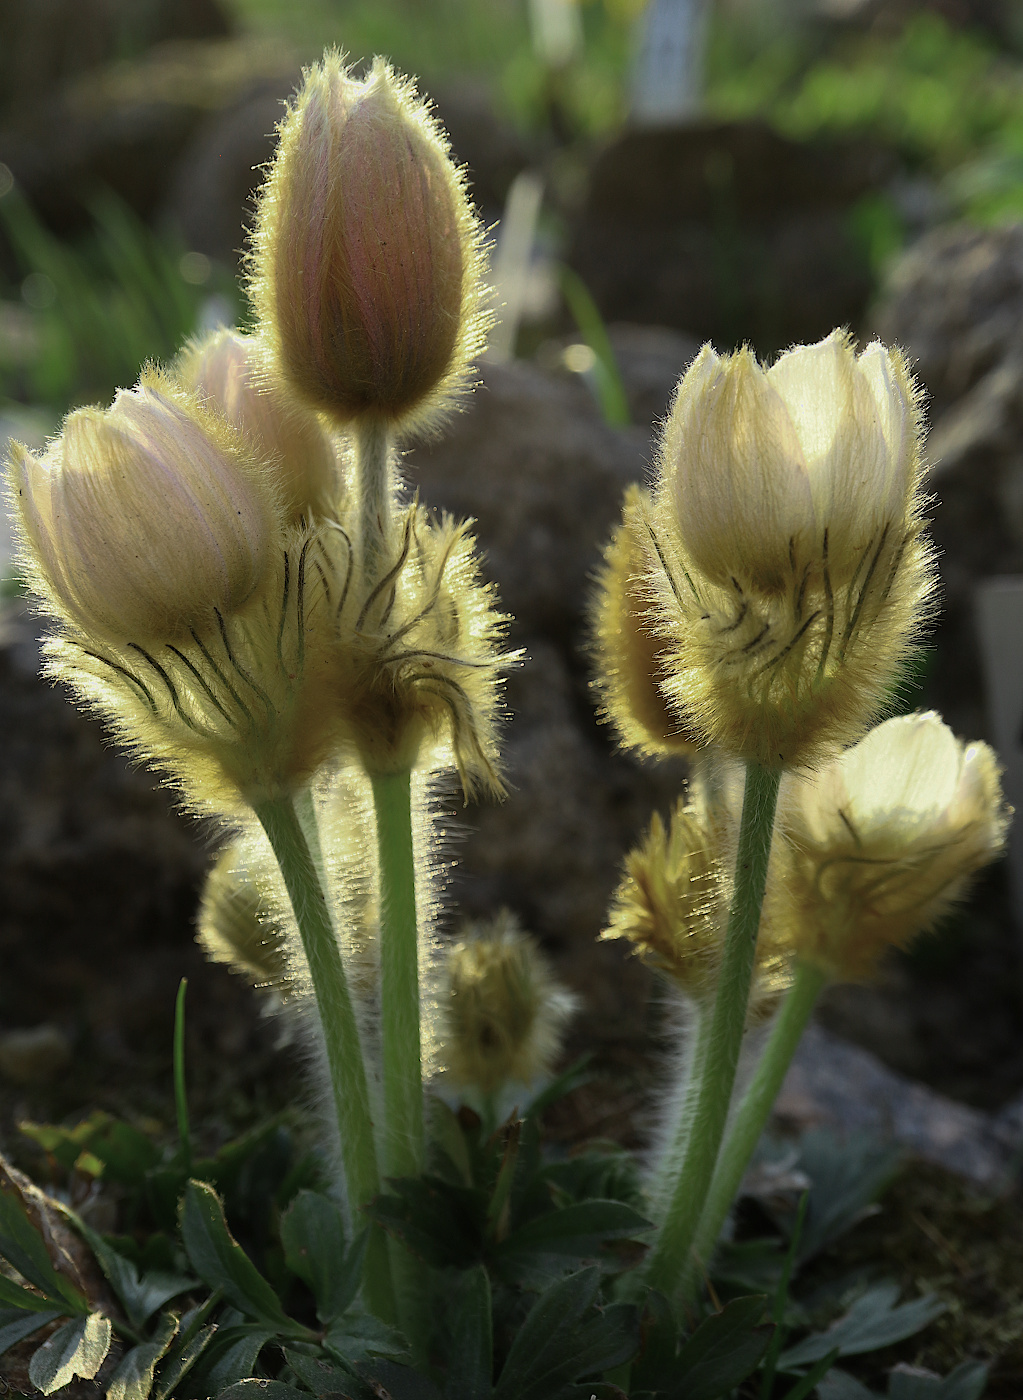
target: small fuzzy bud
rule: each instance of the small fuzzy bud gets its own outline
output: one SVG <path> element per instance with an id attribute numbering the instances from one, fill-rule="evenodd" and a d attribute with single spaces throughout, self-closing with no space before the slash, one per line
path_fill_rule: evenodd
<path id="1" fill-rule="evenodd" d="M 237 428 L 251 445 L 255 455 L 270 462 L 280 483 L 286 515 L 290 522 L 337 515 L 340 484 L 335 449 L 315 416 L 274 380 L 271 360 L 266 347 L 258 337 L 244 335 L 232 329 L 221 329 L 186 347 L 172 368 L 181 382 Z"/>
<path id="2" fill-rule="evenodd" d="M 626 856 L 624 876 L 612 900 L 604 939 L 625 939 L 636 954 L 693 1002 L 708 1005 L 715 994 L 727 923 L 742 795 L 741 784 L 729 773 L 723 783 L 698 782 L 692 789 L 689 801 L 679 800 L 667 826 L 656 812 L 643 841 Z M 789 981 L 789 957 L 766 920 L 761 923 L 748 1019 L 755 1024 L 764 1009 L 773 1009 L 777 995 Z"/>
<path id="3" fill-rule="evenodd" d="M 465 380 L 481 342 L 480 290 L 481 234 L 441 128 L 409 84 L 379 58 L 364 82 L 352 78 L 336 52 L 328 52 L 321 63 L 306 72 L 304 84 L 280 129 L 279 149 L 260 200 L 251 289 L 263 326 L 272 338 L 283 371 L 299 396 L 338 422 L 377 420 L 399 429 L 433 418 Z"/>
<path id="4" fill-rule="evenodd" d="M 785 783 L 780 806 L 780 866 L 769 901 L 773 918 L 784 921 L 797 956 L 820 967 L 834 980 L 859 979 L 870 975 L 887 947 L 903 947 L 920 932 L 933 926 L 965 891 L 972 874 L 1001 855 L 1008 823 L 995 755 L 985 743 L 963 745 L 933 711 L 888 720 L 814 776 Z"/>
<path id="5" fill-rule="evenodd" d="M 211 961 L 227 965 L 250 980 L 255 986 L 274 988 L 286 997 L 291 989 L 286 929 L 269 903 L 247 876 L 244 857 L 235 843 L 226 846 L 207 875 L 197 919 L 197 939 Z"/>
<path id="6" fill-rule="evenodd" d="M 645 520 L 649 507 L 649 493 L 634 485 L 626 493 L 622 522 L 606 550 L 592 609 L 593 654 L 596 665 L 595 685 L 601 698 L 601 713 L 614 725 L 623 746 L 648 757 L 683 755 L 694 751 L 695 741 L 663 694 L 662 686 L 671 676 L 664 663 L 668 643 L 653 630 L 648 578 L 656 561 Z"/>
<path id="7" fill-rule="evenodd" d="M 522 933 L 512 915 L 504 910 L 490 927 L 472 927 L 465 938 L 447 951 L 443 975 L 444 985 L 440 1004 L 442 1045 L 441 1060 L 455 1083 L 489 1094 L 509 1083 L 528 1085 L 551 1070 L 560 1048 L 561 1029 L 574 1008 L 573 998 L 558 986 L 534 940 Z"/>
<path id="8" fill-rule="evenodd" d="M 15 444 L 10 469 L 11 491 L 18 513 L 26 562 L 53 609 L 87 634 L 123 641 L 175 640 L 194 624 L 240 607 L 259 587 L 268 572 L 277 522 L 275 501 L 267 481 L 246 460 L 229 428 L 222 431 L 158 375 L 148 374 L 132 391 L 119 391 L 110 410 L 80 409 L 68 415 L 61 434 L 40 458 Z"/>
<path id="9" fill-rule="evenodd" d="M 875 343 L 857 357 L 849 337 L 838 331 L 816 345 L 795 348 L 765 370 L 746 349 L 723 359 L 706 345 L 679 384 L 660 454 L 660 478 L 647 519 L 660 565 L 650 579 L 657 592 L 658 633 L 668 642 L 666 695 L 703 739 L 770 768 L 810 763 L 859 735 L 887 699 L 929 613 L 935 578 L 932 549 L 923 537 L 919 394 L 898 354 Z"/>

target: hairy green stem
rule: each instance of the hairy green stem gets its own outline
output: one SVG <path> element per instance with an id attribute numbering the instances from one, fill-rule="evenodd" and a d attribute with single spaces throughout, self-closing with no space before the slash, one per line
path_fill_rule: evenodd
<path id="1" fill-rule="evenodd" d="M 683 1277 L 688 1273 L 693 1240 L 713 1174 L 727 1118 L 742 1041 L 769 859 L 780 773 L 750 761 L 747 767 L 733 894 L 706 1051 L 690 1133 L 667 1209 L 647 1270 L 647 1281 L 674 1301 L 678 1298 Z"/>
<path id="2" fill-rule="evenodd" d="M 418 929 L 411 800 L 411 772 L 371 775 L 376 820 L 380 903 L 380 1025 L 384 1123 L 382 1138 L 383 1170 L 386 1177 L 414 1176 L 423 1171 L 425 1150 L 421 1051 Z M 400 1320 L 414 1347 L 425 1342 L 425 1279 L 417 1260 L 396 1242 L 390 1255 Z"/>
<path id="3" fill-rule="evenodd" d="M 778 1013 L 752 1079 L 733 1117 L 723 1144 L 693 1243 L 692 1261 L 684 1282 L 685 1291 L 691 1294 L 698 1288 L 701 1266 L 707 1265 L 797 1047 L 826 979 L 821 969 L 806 963 L 798 963 L 792 984 Z"/>
<path id="4" fill-rule="evenodd" d="M 355 475 L 360 525 L 362 580 L 365 592 L 369 593 L 383 572 L 384 555 L 393 511 L 394 470 L 390 436 L 386 427 L 381 423 L 369 422 L 358 429 L 356 435 Z"/>
<path id="5" fill-rule="evenodd" d="M 289 797 L 260 802 L 254 809 L 278 861 L 292 906 L 310 973 L 322 1031 L 337 1118 L 348 1199 L 352 1215 L 379 1193 L 379 1177 L 367 1078 L 355 1014 L 332 921 L 303 829 Z M 374 1228 L 366 1263 L 365 1286 L 368 1305 L 387 1321 L 395 1316 L 386 1244 L 381 1232 Z"/>
<path id="6" fill-rule="evenodd" d="M 662 1220 L 669 1203 L 678 1165 L 684 1158 L 693 1126 L 709 1039 L 710 1009 L 707 1005 L 693 1004 L 685 1056 L 680 1070 L 684 1083 L 679 1085 L 677 1097 L 671 1105 L 668 1129 L 663 1148 L 648 1188 L 655 1220 Z"/>

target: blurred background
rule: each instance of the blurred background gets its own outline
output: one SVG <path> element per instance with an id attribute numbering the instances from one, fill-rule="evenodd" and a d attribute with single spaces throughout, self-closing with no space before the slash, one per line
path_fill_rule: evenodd
<path id="1" fill-rule="evenodd" d="M 908 679 L 895 707 L 937 706 L 960 734 L 1015 745 L 994 731 L 974 608 L 985 578 L 1023 573 L 1023 13 L 1014 0 L 251 0 L 5 0 L 0 7 L 0 435 L 40 445 L 69 408 L 133 383 L 143 359 L 170 357 L 187 334 L 249 316 L 238 282 L 253 197 L 285 99 L 326 44 L 341 46 L 358 68 L 383 52 L 433 98 L 491 233 L 499 322 L 475 400 L 440 443 L 415 447 L 407 461 L 428 502 L 472 515 L 529 663 L 512 679 L 507 751 L 512 794 L 504 807 L 465 811 L 451 800 L 451 926 L 508 905 L 538 934 L 584 1002 L 573 1045 L 595 1049 L 603 1078 L 564 1130 L 640 1141 L 659 1023 L 644 970 L 596 938 L 624 850 L 677 793 L 683 768 L 643 768 L 618 754 L 594 716 L 586 655 L 586 592 L 627 483 L 643 475 L 676 378 L 704 338 L 724 350 L 747 340 L 764 356 L 842 325 L 904 345 L 927 389 L 945 612 L 923 666 Z M 286 1024 L 261 1016 L 256 997 L 194 948 L 192 919 L 212 840 L 103 745 L 100 730 L 37 679 L 36 627 L 18 603 L 18 578 L 1 539 L 6 606 L 0 682 L 0 1129 L 24 1117 L 73 1115 L 95 1105 L 167 1122 L 172 1001 L 179 976 L 191 975 L 189 1038 L 197 1116 L 215 1133 L 244 1125 L 296 1093 Z M 996 869 L 951 924 L 890 964 L 881 984 L 829 993 L 817 1045 L 860 1045 L 885 1069 L 927 1088 L 937 1119 L 985 1170 L 1023 1143 L 1023 972 L 1018 918 L 1005 868 Z M 790 1114 L 828 1116 L 813 1094 Z M 996 626 L 993 652 L 1012 651 Z"/>

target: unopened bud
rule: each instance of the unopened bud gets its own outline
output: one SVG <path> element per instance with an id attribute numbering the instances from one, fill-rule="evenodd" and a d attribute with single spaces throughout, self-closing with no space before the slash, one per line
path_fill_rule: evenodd
<path id="1" fill-rule="evenodd" d="M 286 517 L 291 521 L 337 515 L 340 486 L 335 450 L 315 415 L 275 380 L 268 350 L 258 337 L 243 335 L 235 330 L 221 329 L 187 347 L 173 366 L 178 378 L 243 434 L 258 457 L 271 463 L 281 487 Z"/>
<path id="2" fill-rule="evenodd" d="M 247 875 L 243 854 L 233 842 L 222 851 L 207 877 L 197 919 L 197 939 L 211 961 L 225 964 L 246 977 L 257 987 L 274 988 L 286 997 L 291 990 L 286 928 L 268 901 Z"/>
<path id="3" fill-rule="evenodd" d="M 240 607 L 257 589 L 270 568 L 277 513 L 273 493 L 264 477 L 246 458 L 232 431 L 151 373 L 133 390 L 119 392 L 110 410 L 80 409 L 67 416 L 61 436 L 38 458 L 18 444 L 13 450 L 10 477 L 27 562 L 49 603 L 82 631 L 119 641 L 174 640 L 194 624 Z"/>
<path id="4" fill-rule="evenodd" d="M 364 82 L 352 78 L 335 51 L 306 73 L 304 85 L 281 127 L 279 149 L 260 201 L 251 292 L 263 324 L 274 342 L 285 375 L 306 402 L 340 422 L 376 420 L 397 428 L 433 417 L 465 379 L 482 334 L 479 306 L 480 231 L 441 129 L 410 84 L 379 59 Z"/>
<path id="5" fill-rule="evenodd" d="M 507 1083 L 529 1084 L 550 1071 L 560 1048 L 561 1029 L 574 1007 L 573 999 L 555 983 L 546 961 L 533 939 L 522 933 L 512 915 L 506 910 L 487 928 L 476 927 L 446 954 L 445 987 L 441 1002 L 442 1028 L 442 1060 L 455 1083 L 489 1094 Z"/>
<path id="6" fill-rule="evenodd" d="M 887 947 L 904 947 L 918 933 L 933 926 L 965 892 L 971 875 L 1002 853 L 1008 823 L 995 755 L 985 743 L 963 745 L 933 711 L 888 720 L 814 776 L 787 783 L 780 802 L 780 865 L 771 902 L 773 917 L 785 920 L 790 941 L 801 959 L 818 965 L 835 981 L 869 976 Z"/>

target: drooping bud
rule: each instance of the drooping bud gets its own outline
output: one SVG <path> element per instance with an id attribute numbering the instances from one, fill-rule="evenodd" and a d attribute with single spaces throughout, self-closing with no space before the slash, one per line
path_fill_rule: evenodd
<path id="1" fill-rule="evenodd" d="M 874 343 L 857 358 L 849 337 L 837 331 L 817 345 L 793 349 L 764 371 L 747 349 L 722 359 L 707 345 L 680 382 L 660 452 L 660 477 L 649 519 L 660 566 L 655 574 L 660 634 L 668 642 L 669 698 L 705 740 L 770 768 L 808 763 L 857 737 L 886 701 L 928 615 L 935 577 L 932 548 L 923 537 L 919 394 L 899 354 Z"/>
<path id="2" fill-rule="evenodd" d="M 264 328 L 272 340 L 285 376 L 306 403 L 341 422 L 376 420 L 398 429 L 433 419 L 465 381 L 484 332 L 480 312 L 481 234 L 442 130 L 409 83 L 378 58 L 365 81 L 353 79 L 336 52 L 328 52 L 320 64 L 306 71 L 304 84 L 280 129 L 279 149 L 260 200 L 251 291 Z"/>
<path id="3" fill-rule="evenodd" d="M 133 391 L 119 391 L 110 410 L 80 409 L 68 415 L 62 433 L 39 458 L 17 444 L 12 451 L 10 487 L 20 523 L 25 562 L 55 611 L 86 633 L 122 642 L 173 641 L 197 624 L 240 607 L 261 585 L 270 566 L 278 516 L 272 485 L 244 453 L 234 431 L 179 393 L 158 374 L 148 373 Z"/>
<path id="4" fill-rule="evenodd" d="M 508 1083 L 528 1085 L 550 1071 L 560 1048 L 561 1030 L 574 1008 L 574 999 L 555 982 L 545 959 L 534 941 L 521 931 L 513 915 L 505 909 L 489 926 L 471 925 L 464 938 L 446 952 L 440 1003 L 442 1048 L 440 1058 L 454 1082 L 488 1095 Z"/>
<path id="5" fill-rule="evenodd" d="M 174 363 L 174 372 L 189 390 L 195 391 L 209 406 L 223 414 L 251 444 L 254 454 L 270 463 L 281 486 L 286 516 L 290 521 L 335 516 L 339 507 L 340 482 L 335 449 L 316 416 L 276 381 L 268 349 L 260 338 L 223 328 L 187 346 Z"/>
<path id="6" fill-rule="evenodd" d="M 902 947 L 934 923 L 965 893 L 971 875 L 1002 853 L 1008 821 L 995 755 L 985 743 L 963 745 L 933 711 L 888 720 L 814 776 L 785 783 L 780 806 L 779 869 L 771 905 L 773 918 L 785 920 L 788 936 L 799 957 L 822 968 L 834 981 L 869 977 L 887 947 Z"/>
<path id="7" fill-rule="evenodd" d="M 671 676 L 665 665 L 667 642 L 655 632 L 651 617 L 653 603 L 648 580 L 657 563 L 645 519 L 649 509 L 649 493 L 634 485 L 627 490 L 621 523 L 606 550 L 592 609 L 593 652 L 596 665 L 595 685 L 601 700 L 601 711 L 614 726 L 624 747 L 635 749 L 644 756 L 659 757 L 692 753 L 697 744 L 663 694 L 663 685 Z"/>

